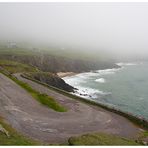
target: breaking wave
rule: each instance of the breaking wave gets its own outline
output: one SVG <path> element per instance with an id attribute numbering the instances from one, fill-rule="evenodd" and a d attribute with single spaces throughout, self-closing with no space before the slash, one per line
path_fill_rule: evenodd
<path id="1" fill-rule="evenodd" d="M 95 81 L 101 83 L 105 83 L 107 81 L 103 78 L 98 78 L 100 79 L 96 79 Z"/>
<path id="2" fill-rule="evenodd" d="M 78 86 L 77 89 L 79 90 L 74 91 L 76 92 L 72 94 L 74 94 L 85 98 L 94 98 L 94 99 L 99 97 L 97 96 L 108 95 L 112 93 L 110 92 L 104 92 L 100 90 L 96 89 L 93 89 L 88 87 L 84 87 Z"/>
<path id="3" fill-rule="evenodd" d="M 100 70 L 97 71 L 101 77 L 101 75 L 113 74 L 119 70 L 121 69 L 119 68 L 114 68 L 110 69 Z"/>
<path id="4" fill-rule="evenodd" d="M 132 66 L 142 64 L 142 62 L 129 63 L 125 62 L 119 62 L 121 63 L 116 63 L 116 65 L 121 66 Z"/>

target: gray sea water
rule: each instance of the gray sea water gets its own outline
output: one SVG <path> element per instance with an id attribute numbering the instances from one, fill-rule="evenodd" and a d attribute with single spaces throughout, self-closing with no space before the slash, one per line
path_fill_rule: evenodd
<path id="1" fill-rule="evenodd" d="M 136 62 L 134 63 L 117 63 L 122 67 L 117 69 L 113 69 L 99 70 L 91 72 L 78 74 L 77 75 L 63 78 L 67 83 L 79 89 L 75 92 L 76 95 L 89 99 L 93 100 L 97 102 L 105 104 L 116 107 L 118 109 L 135 114 L 135 115 L 139 115 L 147 119 L 148 119 L 148 62 Z"/>

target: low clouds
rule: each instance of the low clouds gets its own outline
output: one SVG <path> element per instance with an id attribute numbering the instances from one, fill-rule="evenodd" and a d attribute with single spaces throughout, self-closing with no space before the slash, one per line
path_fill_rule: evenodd
<path id="1" fill-rule="evenodd" d="M 96 51 L 103 50 L 116 54 L 121 55 L 147 55 L 148 53 L 148 11 L 148 3 L 0 3 L 0 40 L 22 42 L 28 42 L 36 44 L 41 44 L 55 46 L 62 48 L 74 49 L 74 48 L 86 50 L 92 50 Z"/>

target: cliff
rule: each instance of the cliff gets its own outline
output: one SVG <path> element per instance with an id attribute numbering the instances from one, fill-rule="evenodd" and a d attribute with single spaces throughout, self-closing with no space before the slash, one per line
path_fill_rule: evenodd
<path id="1" fill-rule="evenodd" d="M 39 81 L 43 83 L 45 83 L 51 86 L 56 87 L 63 90 L 70 92 L 74 92 L 74 90 L 75 88 L 66 83 L 65 82 L 65 81 L 56 75 L 56 74 L 44 72 L 37 72 L 33 73 L 27 73 L 25 74 L 26 76 Z"/>
<path id="2" fill-rule="evenodd" d="M 91 70 L 95 70 L 111 68 L 117 67 L 119 67 L 112 62 L 99 61 L 95 61 L 79 60 L 74 59 L 59 57 L 57 57 L 45 54 L 27 55 L 16 55 L 9 54 L 5 55 L 0 55 L 0 59 L 11 60 L 20 62 L 26 64 L 36 67 L 40 70 L 46 72 L 50 72 L 54 73 L 61 72 L 69 72 L 67 71 L 79 73 L 80 72 L 87 72 Z"/>

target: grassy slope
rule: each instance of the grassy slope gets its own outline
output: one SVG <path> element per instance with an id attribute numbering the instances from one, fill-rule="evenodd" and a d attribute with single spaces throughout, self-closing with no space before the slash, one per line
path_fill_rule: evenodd
<path id="1" fill-rule="evenodd" d="M 43 53 L 48 55 L 52 55 L 52 56 L 68 58 L 73 59 L 92 61 L 102 61 L 111 60 L 111 58 L 107 54 L 109 53 L 104 53 L 103 51 L 99 51 L 102 53 L 91 52 L 86 50 L 82 51 L 77 49 L 78 50 L 65 49 L 67 50 L 62 50 L 59 48 L 52 47 L 48 48 L 44 48 L 44 49 L 42 48 L 41 50 L 33 49 L 35 50 L 30 49 L 20 48 L 14 48 L 0 47 L 0 54 L 5 55 L 18 55 L 22 56 L 23 55 L 27 55 L 29 56 L 41 54 Z"/>
<path id="2" fill-rule="evenodd" d="M 69 71 L 82 72 L 92 70 L 108 68 L 115 67 L 114 61 L 109 58 L 103 56 L 102 51 L 101 54 L 93 53 L 94 52 L 89 53 L 84 51 L 74 51 L 64 50 L 64 51 L 59 49 L 53 50 L 49 49 L 40 49 L 42 50 L 36 49 L 28 49 L 18 48 L 14 49 L 10 48 L 6 48 L 2 49 L 0 46 L 0 57 L 3 59 L 12 59 L 15 61 L 22 61 L 22 63 L 33 65 L 38 67 L 40 70 L 54 72 Z"/>
<path id="3" fill-rule="evenodd" d="M 27 56 L 32 55 L 38 54 L 37 53 L 37 52 L 33 50 L 28 50 L 21 48 L 12 48 L 2 47 L 4 48 L 0 48 L 0 54 L 5 55 L 29 55 Z"/>
<path id="4" fill-rule="evenodd" d="M 7 137 L 4 133 L 0 132 L 0 145 L 40 145 L 42 144 L 38 142 L 24 136 L 20 134 L 16 131 L 9 125 L 4 122 L 2 118 L 0 118 L 0 125 L 2 125 L 4 129 L 5 128 L 9 133 L 10 137 Z"/>
<path id="5" fill-rule="evenodd" d="M 69 140 L 69 144 L 72 145 L 139 145 L 139 144 L 132 140 L 127 139 L 113 135 L 101 133 L 94 133 L 90 134 L 86 134 L 81 136 L 75 137 L 71 137 Z"/>
<path id="6" fill-rule="evenodd" d="M 0 60 L 0 66 L 5 69 L 11 73 L 27 72 L 36 72 L 39 71 L 35 68 L 31 66 L 17 62 L 13 61 L 5 60 Z"/>

